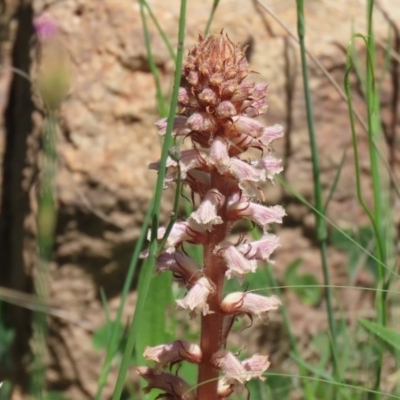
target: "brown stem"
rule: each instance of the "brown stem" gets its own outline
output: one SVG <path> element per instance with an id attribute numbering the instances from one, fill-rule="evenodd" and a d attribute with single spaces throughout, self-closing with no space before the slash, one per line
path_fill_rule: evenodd
<path id="1" fill-rule="evenodd" d="M 199 366 L 198 377 L 197 400 L 217 400 L 217 392 L 219 371 L 212 366 L 210 362 L 212 355 L 220 349 L 224 341 L 223 334 L 223 316 L 220 311 L 220 304 L 222 300 L 226 267 L 222 259 L 214 254 L 215 246 L 225 239 L 230 229 L 230 225 L 226 220 L 226 200 L 229 194 L 227 179 L 215 172 L 211 174 L 211 187 L 216 189 L 225 196 L 225 204 L 220 210 L 219 214 L 224 222 L 223 224 L 216 225 L 209 235 L 209 241 L 204 247 L 204 274 L 215 286 L 215 292 L 208 299 L 208 303 L 211 313 L 201 317 L 201 334 L 200 345 L 203 355 L 201 364 Z"/>

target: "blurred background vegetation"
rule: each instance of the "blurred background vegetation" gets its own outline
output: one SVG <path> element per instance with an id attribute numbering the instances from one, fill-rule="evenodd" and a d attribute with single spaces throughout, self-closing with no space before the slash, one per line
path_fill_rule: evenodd
<path id="1" fill-rule="evenodd" d="M 167 224 L 173 206 L 174 192 L 164 192 L 158 211 L 153 199 L 157 176 L 146 165 L 160 158 L 161 146 L 153 124 L 162 116 L 172 115 L 174 73 L 177 54 L 178 30 L 184 34 L 184 50 L 195 43 L 200 32 L 224 30 L 233 41 L 248 45 L 247 55 L 256 80 L 269 82 L 267 125 L 283 124 L 286 136 L 274 145 L 274 153 L 283 159 L 285 169 L 275 186 L 264 188 L 266 204 L 283 204 L 288 214 L 282 227 L 275 227 L 281 241 L 273 266 L 263 266 L 243 285 L 249 289 L 277 293 L 285 304 L 280 313 L 271 313 L 268 323 L 239 321 L 228 347 L 247 355 L 256 351 L 269 354 L 272 364 L 265 383 L 253 382 L 248 386 L 252 399 L 400 399 L 399 353 L 400 349 L 399 209 L 400 155 L 400 1 L 343 0 L 271 1 L 230 0 L 150 1 L 118 0 L 2 0 L 0 22 L 0 156 L 2 161 L 0 175 L 0 399 L 112 399 L 120 390 L 124 399 L 154 399 L 157 394 L 143 395 L 133 368 L 141 360 L 141 348 L 177 337 L 198 339 L 198 323 L 175 311 L 174 299 L 182 295 L 166 275 L 152 279 L 150 266 L 141 269 L 132 253 L 138 254 L 151 216 L 156 213 L 162 224 Z M 183 367 L 180 373 L 195 384 L 195 368 Z M 182 198 L 178 215 L 183 218 L 190 212 L 190 204 Z M 38 31 L 38 21 L 54 24 L 55 31 Z M 241 225 L 232 233 L 239 236 L 253 228 Z M 143 304 L 137 307 L 138 290 Z M 199 249 L 187 249 L 195 255 Z"/>

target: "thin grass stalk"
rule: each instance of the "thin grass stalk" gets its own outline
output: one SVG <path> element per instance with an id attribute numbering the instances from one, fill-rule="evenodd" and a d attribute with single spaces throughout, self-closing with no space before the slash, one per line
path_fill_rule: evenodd
<path id="1" fill-rule="evenodd" d="M 335 380 L 323 379 L 315 377 L 305 376 L 296 376 L 292 374 L 279 373 L 271 372 L 266 372 L 265 375 L 268 379 L 268 376 L 289 377 L 289 378 L 306 379 L 312 381 L 328 384 L 336 387 L 355 390 L 364 393 L 376 396 L 380 399 L 391 399 L 400 400 L 400 396 L 394 395 L 377 390 L 370 389 L 363 387 L 340 382 Z M 354 397 L 351 398 L 354 399 Z"/>
<path id="2" fill-rule="evenodd" d="M 339 369 L 334 354 L 337 354 L 337 339 L 336 324 L 334 318 L 332 291 L 330 288 L 330 280 L 327 255 L 327 231 L 325 219 L 320 217 L 325 211 L 322 196 L 322 187 L 320 179 L 320 172 L 318 152 L 316 139 L 312 104 L 309 85 L 308 69 L 306 60 L 305 33 L 305 21 L 303 0 L 296 0 L 297 4 L 297 25 L 300 44 L 300 49 L 303 81 L 307 115 L 313 172 L 314 190 L 315 208 L 319 211 L 316 215 L 316 228 L 317 240 L 319 244 L 320 250 L 322 267 L 324 283 L 327 287 L 325 294 L 330 333 L 332 338 L 332 362 L 334 370 L 334 375 L 338 377 Z"/>
<path id="3" fill-rule="evenodd" d="M 144 269 L 145 273 L 141 285 L 142 291 L 139 296 L 135 311 L 129 331 L 128 338 L 122 359 L 113 395 L 112 400 L 119 400 L 123 391 L 124 383 L 130 360 L 135 344 L 138 329 L 137 324 L 141 319 L 153 271 L 155 260 L 155 255 L 158 249 L 157 236 L 157 232 L 159 225 L 159 217 L 165 172 L 165 168 L 168 152 L 172 144 L 172 131 L 175 114 L 178 102 L 178 97 L 179 85 L 183 60 L 183 51 L 185 35 L 186 7 L 186 0 L 181 0 L 180 9 L 178 43 L 174 81 L 174 85 L 168 119 L 166 133 L 161 155 L 160 166 L 155 192 L 152 209 L 152 227 L 151 238 L 147 268 Z"/>
<path id="4" fill-rule="evenodd" d="M 110 316 L 108 303 L 104 288 L 102 286 L 99 291 L 100 293 L 100 297 L 102 305 L 104 311 L 107 324 L 111 323 L 111 316 Z"/>
<path id="5" fill-rule="evenodd" d="M 210 29 L 213 18 L 216 10 L 219 4 L 220 0 L 214 0 L 209 18 L 207 22 L 206 27 L 204 33 L 206 35 L 208 34 Z"/>
<path id="6" fill-rule="evenodd" d="M 364 211 L 369 218 L 371 223 L 374 230 L 375 236 L 378 232 L 378 229 L 373 213 L 369 208 L 365 201 L 362 193 L 361 180 L 361 172 L 359 160 L 358 143 L 356 133 L 354 115 L 354 110 L 352 102 L 350 84 L 349 79 L 349 75 L 354 66 L 353 62 L 348 54 L 347 61 L 347 68 L 344 81 L 348 107 L 349 113 L 349 118 L 352 137 L 352 143 L 354 154 L 355 173 L 356 181 L 356 188 L 357 198 Z"/>
<path id="7" fill-rule="evenodd" d="M 377 79 L 377 85 L 376 83 L 378 93 L 381 93 L 383 83 L 386 77 L 390 74 L 391 62 L 391 52 L 392 48 L 394 45 L 393 30 L 391 26 L 389 26 L 388 29 L 388 37 L 386 45 L 384 48 L 385 53 L 384 58 L 384 60 L 382 68 L 379 79 Z"/>
<path id="8" fill-rule="evenodd" d="M 337 230 L 348 240 L 354 245 L 361 250 L 373 260 L 378 264 L 380 264 L 387 272 L 389 274 L 394 278 L 400 279 L 400 275 L 395 271 L 391 268 L 384 264 L 373 254 L 355 240 L 344 231 L 324 214 L 318 210 L 312 205 L 299 193 L 295 190 L 284 180 L 280 176 L 275 179 L 287 190 L 292 194 L 305 205 L 310 208 L 313 212 L 317 214 L 327 222 L 331 226 Z M 379 289 L 379 291 L 387 291 L 387 289 Z M 334 287 L 332 284 L 330 287 Z M 323 286 L 326 287 L 326 285 Z"/>
<path id="9" fill-rule="evenodd" d="M 150 35 L 147 24 L 147 19 L 145 15 L 144 9 L 146 5 L 144 0 L 139 0 L 140 10 L 141 19 L 143 28 L 143 33 L 148 61 L 149 68 L 154 78 L 156 90 L 156 94 L 158 109 L 160 115 L 165 116 L 168 114 L 168 106 L 165 99 L 163 95 L 160 79 L 159 72 L 157 66 L 155 62 L 151 48 L 151 40 Z"/>
<path id="10" fill-rule="evenodd" d="M 382 187 L 382 177 L 379 166 L 379 156 L 375 146 L 381 141 L 381 128 L 379 116 L 379 97 L 376 90 L 374 78 L 374 72 L 376 63 L 374 33 L 373 24 L 373 16 L 374 0 L 368 0 L 367 5 L 367 21 L 368 25 L 367 38 L 367 43 L 368 55 L 366 67 L 367 95 L 368 133 L 368 139 L 370 158 L 374 203 L 374 218 L 377 228 L 377 257 L 386 265 L 387 259 L 385 243 L 386 239 L 384 230 L 388 221 L 385 215 L 383 193 L 388 188 Z M 376 300 L 377 316 L 378 323 L 385 327 L 387 318 L 386 313 L 386 294 L 383 292 L 377 292 Z M 376 373 L 374 389 L 378 390 L 380 386 L 383 357 L 383 349 L 378 346 L 378 360 L 376 366 Z M 379 266 L 378 269 L 378 287 L 384 287 L 386 278 L 385 270 Z"/>
<path id="11" fill-rule="evenodd" d="M 155 25 L 168 50 L 171 59 L 175 60 L 176 56 L 175 52 L 167 36 L 158 21 L 147 1 L 143 0 L 143 3 L 146 8 L 147 9 L 151 19 Z M 142 18 L 144 18 L 144 15 L 142 15 Z"/>
<path id="12" fill-rule="evenodd" d="M 326 214 L 328 209 L 329 204 L 337 187 L 342 169 L 345 161 L 346 159 L 346 149 L 343 153 L 343 155 L 334 178 L 333 183 L 331 187 L 324 206 L 324 214 Z"/>
<path id="13" fill-rule="evenodd" d="M 38 251 L 36 274 L 34 281 L 35 290 L 40 302 L 47 303 L 49 291 L 48 282 L 48 276 L 54 240 L 54 234 L 56 219 L 55 188 L 55 176 L 57 155 L 56 154 L 56 128 L 57 122 L 56 117 L 53 111 L 49 111 L 46 121 L 45 126 L 43 142 L 43 161 L 40 186 L 38 200 L 39 205 L 37 221 L 38 229 L 37 241 Z M 48 332 L 47 321 L 47 314 L 40 311 L 35 311 L 33 317 L 33 337 L 32 344 L 33 358 L 31 378 L 31 392 L 35 398 L 43 398 L 45 387 L 45 371 L 46 345 Z"/>

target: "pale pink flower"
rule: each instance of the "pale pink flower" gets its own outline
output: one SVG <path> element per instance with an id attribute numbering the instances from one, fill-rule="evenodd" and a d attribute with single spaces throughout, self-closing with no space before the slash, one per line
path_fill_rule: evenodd
<path id="1" fill-rule="evenodd" d="M 250 105 L 245 107 L 243 111 L 245 112 L 247 116 L 253 118 L 258 116 L 261 115 L 267 111 L 268 107 L 264 99 L 258 99 L 253 101 Z"/>
<path id="2" fill-rule="evenodd" d="M 215 114 L 216 116 L 225 118 L 232 117 L 238 114 L 236 108 L 232 102 L 225 100 L 227 101 L 223 101 L 216 107 Z"/>
<path id="3" fill-rule="evenodd" d="M 213 355 L 211 359 L 213 366 L 221 370 L 225 377 L 233 379 L 241 383 L 247 382 L 247 372 L 245 368 L 235 356 L 231 352 L 222 349 Z"/>
<path id="4" fill-rule="evenodd" d="M 279 239 L 276 235 L 270 234 L 264 234 L 264 236 L 259 240 L 247 243 L 244 243 L 238 246 L 238 250 L 248 259 L 253 260 L 261 260 L 265 261 L 270 262 L 269 257 L 273 252 L 279 245 Z"/>
<path id="5" fill-rule="evenodd" d="M 246 197 L 243 197 L 241 201 L 235 202 L 231 204 L 228 209 L 228 217 L 233 220 L 241 219 L 243 218 L 250 219 L 258 225 L 265 229 L 268 224 L 275 223 L 281 223 L 283 218 L 286 214 L 284 210 L 281 206 L 266 206 L 249 201 Z"/>
<path id="6" fill-rule="evenodd" d="M 266 177 L 266 171 L 264 170 L 258 169 L 248 163 L 237 158 L 231 158 L 230 163 L 229 171 L 237 180 L 241 189 L 245 191 L 246 188 L 246 184 L 250 183 L 253 185 L 262 181 L 265 181 Z"/>
<path id="7" fill-rule="evenodd" d="M 237 82 L 236 82 L 233 80 L 228 80 L 222 83 L 221 94 L 223 98 L 232 96 L 236 91 L 238 87 Z"/>
<path id="8" fill-rule="evenodd" d="M 268 368 L 270 364 L 267 356 L 256 354 L 249 358 L 241 362 L 230 352 L 225 350 L 221 350 L 214 354 L 211 360 L 212 364 L 223 372 L 225 378 L 221 384 L 221 390 L 224 386 L 224 390 L 227 391 L 231 385 L 232 380 L 234 380 L 241 384 L 243 384 L 251 379 L 257 378 L 262 380 L 266 380 L 261 376 Z"/>
<path id="9" fill-rule="evenodd" d="M 190 257 L 182 253 L 178 252 L 175 252 L 171 254 L 167 253 L 163 253 L 157 258 L 156 262 L 155 271 L 157 274 L 164 271 L 171 271 L 173 274 L 175 280 L 184 285 L 188 288 L 192 287 L 197 280 L 202 276 L 202 272 L 199 265 Z"/>
<path id="10" fill-rule="evenodd" d="M 255 84 L 254 82 L 250 81 L 245 81 L 240 84 L 235 93 L 232 97 L 231 100 L 233 103 L 240 102 L 240 103 L 247 99 L 254 92 Z"/>
<path id="11" fill-rule="evenodd" d="M 263 313 L 273 310 L 275 310 L 281 305 L 281 301 L 277 296 L 273 295 L 268 297 L 252 293 L 242 292 L 234 292 L 227 295 L 223 300 L 220 307 L 223 312 L 227 314 L 238 314 L 242 313 L 247 314 L 251 314 L 255 315 L 260 318 Z"/>
<path id="12" fill-rule="evenodd" d="M 217 214 L 219 209 L 224 204 L 225 198 L 218 190 L 212 188 L 207 194 L 195 212 L 192 213 L 190 217 L 192 219 L 202 226 L 208 231 L 212 230 L 214 225 L 223 223 L 221 217 Z"/>
<path id="13" fill-rule="evenodd" d="M 212 116 L 211 115 L 204 112 L 197 112 L 193 114 L 187 119 L 187 125 L 191 130 L 201 132 L 207 131 L 208 132 L 212 131 L 215 129 L 216 125 Z"/>
<path id="14" fill-rule="evenodd" d="M 210 161 L 209 155 L 196 149 L 191 149 L 189 150 L 185 150 L 181 152 L 179 164 L 182 179 L 185 179 L 187 174 L 190 170 L 211 164 L 211 159 Z M 178 163 L 169 156 L 166 163 L 167 172 L 167 176 L 170 181 L 172 177 L 175 181 L 177 179 L 178 167 Z M 149 169 L 159 170 L 160 165 L 159 161 L 149 164 Z"/>
<path id="15" fill-rule="evenodd" d="M 214 286 L 206 277 L 202 277 L 197 281 L 193 287 L 189 290 L 184 299 L 175 301 L 181 309 L 187 309 L 191 311 L 191 316 L 194 317 L 197 311 L 205 315 L 209 313 L 209 306 L 207 302 L 208 297 L 214 290 Z"/>
<path id="16" fill-rule="evenodd" d="M 283 129 L 281 125 L 277 124 L 276 125 L 265 127 L 262 134 L 260 138 L 259 138 L 261 143 L 265 146 L 269 145 L 275 139 L 283 137 Z"/>
<path id="17" fill-rule="evenodd" d="M 218 96 L 217 95 L 214 90 L 213 90 L 209 88 L 204 88 L 200 94 L 199 92 L 198 98 L 202 105 L 209 106 L 216 106 L 219 102 Z"/>
<path id="18" fill-rule="evenodd" d="M 246 258 L 232 243 L 226 242 L 219 245 L 215 248 L 215 253 L 222 257 L 225 261 L 227 268 L 225 275 L 227 279 L 231 279 L 233 277 L 238 277 L 239 282 L 243 282 L 243 279 L 246 274 L 253 272 L 257 269 L 257 261 Z"/>
<path id="19" fill-rule="evenodd" d="M 251 96 L 252 99 L 256 99 L 265 98 L 266 96 L 268 84 L 266 83 L 256 83 L 254 89 L 254 90 Z"/>
<path id="20" fill-rule="evenodd" d="M 203 171 L 197 169 L 193 169 L 188 171 L 187 175 L 183 182 L 189 186 L 193 192 L 198 194 L 202 199 L 210 189 L 211 184 L 210 175 Z"/>
<path id="21" fill-rule="evenodd" d="M 231 160 L 228 153 L 229 145 L 228 141 L 223 136 L 216 136 L 213 141 L 210 150 L 210 157 L 218 172 L 223 174 L 229 170 L 230 162 Z"/>
<path id="22" fill-rule="evenodd" d="M 207 240 L 206 232 L 204 228 L 193 220 L 184 221 L 176 222 L 173 226 L 168 236 L 165 246 L 165 251 L 168 253 L 173 253 L 178 246 L 184 241 L 195 244 L 204 243 L 205 240 Z M 164 237 L 166 231 L 166 227 L 159 227 L 157 234 L 157 239 L 160 240 Z M 151 230 L 148 235 L 149 240 L 151 236 Z"/>
<path id="23" fill-rule="evenodd" d="M 227 205 L 228 209 L 244 199 L 250 201 L 247 197 L 242 195 L 241 191 L 234 191 L 229 197 L 227 200 Z"/>
<path id="24" fill-rule="evenodd" d="M 185 360 L 192 363 L 198 363 L 201 361 L 202 355 L 200 348 L 197 344 L 182 340 L 178 340 L 169 343 L 160 345 L 153 347 L 146 347 L 143 355 L 147 360 L 154 361 L 160 368 L 164 368 L 169 365 Z"/>
<path id="25" fill-rule="evenodd" d="M 218 381 L 218 387 L 217 392 L 219 400 L 220 399 L 224 399 L 229 397 L 232 393 L 236 392 L 240 392 L 243 387 L 243 384 L 239 383 L 237 380 L 223 376 Z"/>
<path id="26" fill-rule="evenodd" d="M 227 398 L 233 393 L 242 393 L 245 387 L 244 385 L 248 380 L 257 378 L 264 382 L 265 378 L 261 376 L 268 368 L 270 364 L 268 360 L 268 356 L 264 356 L 256 354 L 250 358 L 243 361 L 241 363 L 246 372 L 242 372 L 244 377 L 239 381 L 232 376 L 223 376 L 219 379 L 218 384 L 218 398 Z M 233 365 L 240 370 L 240 368 L 234 360 Z M 229 356 L 226 356 L 226 361 L 229 365 Z"/>
<path id="27" fill-rule="evenodd" d="M 244 101 L 241 109 L 247 116 L 253 118 L 258 116 L 266 112 L 268 108 L 265 101 L 266 94 L 266 90 L 268 85 L 264 83 L 257 83 L 254 88 L 254 90 L 252 94 L 249 98 Z"/>
<path id="28" fill-rule="evenodd" d="M 267 156 L 253 163 L 252 164 L 257 168 L 266 170 L 267 178 L 272 181 L 274 176 L 275 175 L 281 172 L 283 169 L 281 160 L 277 159 L 271 156 Z"/>
<path id="29" fill-rule="evenodd" d="M 186 88 L 180 87 L 179 90 L 178 97 L 178 101 L 184 106 L 192 107 L 196 108 L 200 106 L 195 96 Z"/>
<path id="30" fill-rule="evenodd" d="M 184 117 L 176 117 L 174 120 L 172 132 L 172 136 L 177 137 L 182 136 L 186 136 L 191 130 L 186 125 L 186 121 L 188 120 Z M 164 118 L 159 120 L 155 123 L 158 133 L 160 136 L 164 136 L 166 132 L 167 126 L 167 118 Z"/>
<path id="31" fill-rule="evenodd" d="M 239 153 L 245 151 L 250 147 L 259 148 L 263 145 L 260 142 L 258 138 L 255 138 L 246 134 L 240 133 L 235 137 L 230 138 L 230 143 L 232 148 L 236 150 Z"/>
<path id="32" fill-rule="evenodd" d="M 251 357 L 241 362 L 243 366 L 248 372 L 248 379 L 252 379 L 257 378 L 263 381 L 266 379 L 262 376 L 269 367 L 270 363 L 267 356 L 256 354 Z"/>
<path id="33" fill-rule="evenodd" d="M 181 158 L 179 162 L 181 170 L 181 176 L 183 180 L 186 176 L 187 172 L 192 169 L 201 167 L 206 166 L 212 164 L 209 155 L 205 152 L 200 151 L 196 149 L 192 149 L 190 150 L 185 150 L 181 152 Z"/>
<path id="34" fill-rule="evenodd" d="M 178 93 L 178 101 L 183 105 L 189 105 L 190 93 L 187 88 L 180 87 Z"/>
<path id="35" fill-rule="evenodd" d="M 199 81 L 199 75 L 197 71 L 192 71 L 188 74 L 187 81 L 192 85 L 197 85 Z"/>
<path id="36" fill-rule="evenodd" d="M 271 141 L 278 137 L 282 132 L 282 127 L 277 125 L 276 126 L 264 128 L 262 135 L 255 137 L 246 133 L 240 132 L 235 136 L 230 138 L 231 145 L 239 150 L 238 153 L 244 152 L 250 147 L 259 148 L 257 149 L 264 150 L 269 145 Z M 252 110 L 252 112 L 257 113 L 259 112 L 259 109 L 249 107 L 248 110 Z M 257 105 L 257 107 L 261 107 L 261 105 Z M 257 163 L 251 163 L 254 165 Z"/>
<path id="37" fill-rule="evenodd" d="M 225 133 L 227 137 L 234 137 L 240 134 L 244 134 L 256 138 L 260 137 L 263 133 L 264 127 L 261 123 L 254 119 L 243 115 L 239 115 L 232 118 L 232 122 L 225 125 Z"/>
<path id="38" fill-rule="evenodd" d="M 210 78 L 210 84 L 211 84 L 215 87 L 220 87 L 221 85 L 224 81 L 226 79 L 224 75 L 220 72 L 215 72 Z"/>

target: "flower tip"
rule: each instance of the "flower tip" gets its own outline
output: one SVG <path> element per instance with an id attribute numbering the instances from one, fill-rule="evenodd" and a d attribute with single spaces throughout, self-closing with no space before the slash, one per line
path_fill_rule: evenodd
<path id="1" fill-rule="evenodd" d="M 44 14 L 35 18 L 33 24 L 36 33 L 41 40 L 47 40 L 52 38 L 56 36 L 58 32 L 58 27 L 54 19 L 50 16 L 46 14 Z"/>

